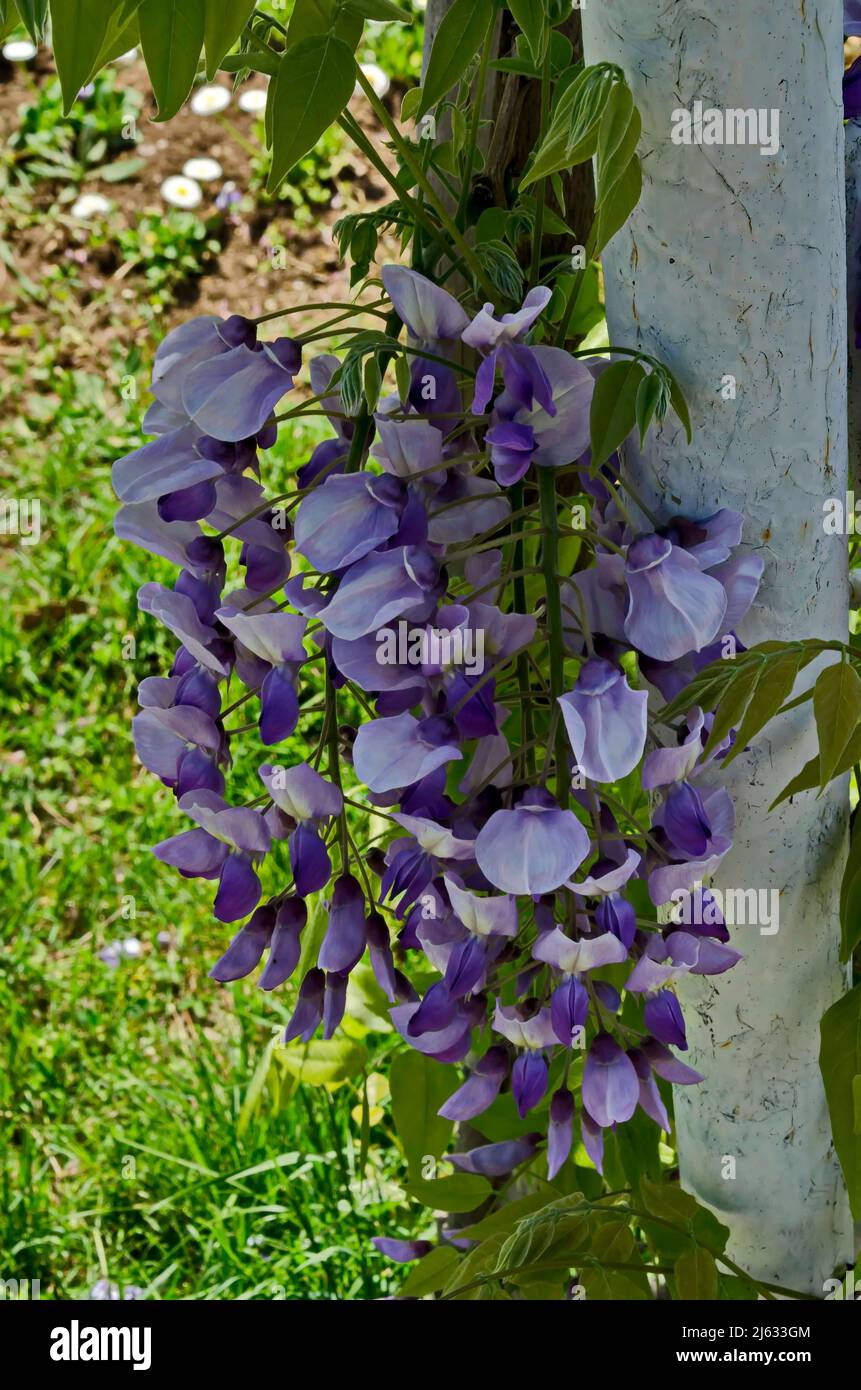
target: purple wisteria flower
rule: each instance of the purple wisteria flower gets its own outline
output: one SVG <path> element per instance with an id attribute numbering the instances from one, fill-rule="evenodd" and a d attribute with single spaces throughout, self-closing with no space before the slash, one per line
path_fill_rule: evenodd
<path id="1" fill-rule="evenodd" d="M 637 765 L 644 751 L 647 729 L 648 692 L 631 690 L 622 670 L 601 658 L 590 658 L 581 669 L 574 689 L 559 700 L 565 724 L 578 766 L 589 779 L 603 783 L 620 781 Z"/>
<path id="2" fill-rule="evenodd" d="M 576 870 L 590 852 L 589 835 L 573 812 L 561 809 L 550 794 L 537 789 L 526 793 L 514 809 L 496 811 L 479 834 L 475 846 L 476 861 L 488 881 L 504 892 L 519 895 L 539 895 L 557 890 Z"/>

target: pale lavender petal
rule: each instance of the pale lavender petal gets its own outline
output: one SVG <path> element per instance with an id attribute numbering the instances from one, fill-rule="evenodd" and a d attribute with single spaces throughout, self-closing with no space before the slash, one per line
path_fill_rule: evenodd
<path id="1" fill-rule="evenodd" d="M 456 339 L 468 325 L 468 317 L 459 302 L 448 292 L 417 272 L 403 266 L 387 265 L 381 268 L 381 276 L 386 292 L 405 326 L 413 338 L 425 342 Z"/>

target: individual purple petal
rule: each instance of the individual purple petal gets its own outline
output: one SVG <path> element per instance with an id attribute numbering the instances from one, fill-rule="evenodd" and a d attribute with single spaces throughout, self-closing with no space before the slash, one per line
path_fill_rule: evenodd
<path id="1" fill-rule="evenodd" d="M 689 733 L 681 744 L 656 749 L 649 753 L 644 761 L 642 772 L 642 785 L 644 790 L 650 790 L 684 780 L 691 774 L 703 750 L 701 732 L 705 721 L 700 707 L 694 707 L 687 718 Z"/>
<path id="2" fill-rule="evenodd" d="M 377 440 L 370 453 L 387 473 L 401 479 L 409 479 L 422 474 L 422 481 L 429 483 L 441 483 L 445 476 L 445 463 L 443 457 L 443 438 L 441 432 L 427 421 L 417 416 L 405 421 L 391 421 L 381 412 L 375 416 Z"/>
<path id="3" fill-rule="evenodd" d="M 328 573 L 353 564 L 394 535 L 399 525 L 399 508 L 392 502 L 385 504 L 374 493 L 375 475 L 360 473 L 347 475 L 332 475 L 303 499 L 296 514 L 294 535 L 295 547 L 320 573 Z"/>
<path id="4" fill-rule="evenodd" d="M 288 339 L 279 339 L 275 343 L 262 345 L 259 351 L 243 345 L 201 363 L 186 376 L 182 392 L 182 405 L 202 432 L 224 442 L 237 442 L 259 433 L 269 418 L 276 404 L 293 387 L 293 377 L 300 365 L 300 350 Z"/>
<path id="5" fill-rule="evenodd" d="M 259 769 L 260 777 L 273 800 L 287 815 L 298 821 L 323 819 L 339 815 L 344 804 L 340 790 L 304 762 L 293 767 L 287 768 L 278 765 L 262 764 Z"/>
<path id="6" fill-rule="evenodd" d="M 573 891 L 581 896 L 593 896 L 618 892 L 632 877 L 641 862 L 641 855 L 633 849 L 626 848 L 625 859 L 621 864 L 614 866 L 604 860 L 599 872 L 599 865 L 594 866 L 589 875 L 580 883 L 570 882 L 567 886 Z"/>
<path id="7" fill-rule="evenodd" d="M 603 1174 L 604 1139 L 603 1130 L 596 1122 L 584 1107 L 581 1111 L 581 1134 L 583 1145 L 588 1155 L 598 1172 Z"/>
<path id="8" fill-rule="evenodd" d="M 471 1027 L 468 1021 L 459 1013 L 439 1031 L 410 1035 L 409 1027 L 420 1006 L 419 1002 L 412 1001 L 394 1006 L 389 1012 L 395 1029 L 414 1049 L 426 1055 L 457 1060 L 464 1058 L 469 1050 L 471 1035 Z"/>
<path id="9" fill-rule="evenodd" d="M 281 611 L 245 613 L 227 604 L 217 610 L 216 616 L 249 652 L 274 666 L 289 662 L 303 662 L 307 654 L 302 643 L 307 621 L 302 617 Z"/>
<path id="10" fill-rule="evenodd" d="M 551 1100 L 548 1133 L 548 1179 L 552 1181 L 566 1162 L 571 1151 L 573 1136 L 572 1132 L 574 1111 L 574 1101 L 570 1091 L 563 1087 L 555 1092 Z"/>
<path id="11" fill-rule="evenodd" d="M 407 712 L 394 717 L 374 720 L 361 726 L 353 746 L 353 763 L 356 774 L 372 792 L 381 793 L 413 785 L 449 761 L 461 759 L 463 755 L 458 747 L 456 729 L 446 721 L 420 721 Z M 442 738 L 438 736 L 437 724 L 443 729 Z"/>
<path id="12" fill-rule="evenodd" d="M 155 500 L 162 496 L 218 476 L 222 471 L 219 464 L 201 454 L 195 447 L 201 436 L 200 429 L 188 422 L 180 428 L 169 431 L 117 460 L 112 467 L 112 483 L 117 496 L 123 501 L 131 504 Z"/>
<path id="13" fill-rule="evenodd" d="M 618 939 L 627 952 L 631 948 L 637 928 L 636 915 L 633 905 L 619 894 L 613 893 L 604 897 L 598 905 L 595 916 L 596 924 L 602 932 L 608 932 Z"/>
<path id="14" fill-rule="evenodd" d="M 652 1068 L 659 1077 L 673 1084 L 697 1084 L 704 1079 L 699 1073 L 679 1060 L 664 1046 L 655 1039 L 647 1039 L 641 1050 Z"/>
<path id="15" fill-rule="evenodd" d="M 228 805 L 221 796 L 202 790 L 188 793 L 180 799 L 178 806 L 213 836 L 228 843 L 238 850 L 264 855 L 271 847 L 271 836 L 262 815 L 253 807 L 236 807 Z"/>
<path id="16" fill-rule="evenodd" d="M 322 969 L 314 968 L 307 972 L 300 987 L 297 1003 L 293 1014 L 284 1034 L 284 1042 L 288 1043 L 299 1036 L 304 1043 L 310 1041 L 322 1018 L 325 989 L 325 976 Z"/>
<path id="17" fill-rule="evenodd" d="M 633 1064 L 617 1042 L 608 1033 L 601 1033 L 592 1041 L 584 1068 L 582 1089 L 583 1103 L 594 1120 L 603 1128 L 628 1120 L 634 1112 L 639 1099 L 639 1082 Z"/>
<path id="18" fill-rule="evenodd" d="M 382 916 L 375 911 L 368 915 L 366 926 L 370 961 L 376 982 L 390 1003 L 394 1003 L 397 995 L 394 964 L 388 928 Z"/>
<path id="19" fill-rule="evenodd" d="M 229 667 L 219 655 L 215 646 L 216 636 L 215 630 L 201 622 L 193 602 L 187 595 L 168 589 L 157 583 L 147 583 L 138 592 L 138 605 L 141 611 L 152 615 L 179 639 L 187 650 L 204 666 L 219 675 L 226 676 L 229 672 Z"/>
<path id="20" fill-rule="evenodd" d="M 283 741 L 293 733 L 298 722 L 299 712 L 298 697 L 293 679 L 284 667 L 272 668 L 265 678 L 260 691 L 261 711 L 259 726 L 261 741 L 265 746 L 270 747 Z"/>
<path id="21" fill-rule="evenodd" d="M 468 1152 L 447 1155 L 448 1159 L 457 1167 L 467 1172 L 487 1177 L 504 1177 L 522 1164 L 535 1156 L 540 1136 L 536 1134 L 480 1146 Z"/>
<path id="22" fill-rule="evenodd" d="M 275 920 L 275 913 L 269 906 L 257 908 L 248 922 L 234 937 L 225 953 L 210 970 L 210 977 L 221 983 L 228 983 L 246 977 L 258 965 L 264 950 L 269 944 Z"/>
<path id="23" fill-rule="evenodd" d="M 510 421 L 504 421 L 487 430 L 485 438 L 491 446 L 491 460 L 497 482 L 504 487 L 508 487 L 519 481 L 529 471 L 536 446 L 535 434 L 531 426 Z"/>
<path id="24" fill-rule="evenodd" d="M 467 1121 L 482 1113 L 493 1103 L 508 1072 L 508 1057 L 504 1048 L 493 1045 L 476 1065 L 468 1078 L 438 1110 L 440 1116 L 458 1123 Z"/>
<path id="25" fill-rule="evenodd" d="M 842 84 L 843 106 L 844 120 L 857 120 L 861 115 L 861 59 L 856 58 L 848 70 L 844 72 Z"/>
<path id="26" fill-rule="evenodd" d="M 673 785 L 669 792 L 663 809 L 663 826 L 672 843 L 687 856 L 698 859 L 707 853 L 712 835 L 712 830 L 700 792 L 690 783 L 686 781 Z"/>
<path id="27" fill-rule="evenodd" d="M 486 303 L 461 333 L 462 341 L 481 352 L 490 351 L 503 343 L 516 341 L 527 333 L 549 302 L 552 292 L 547 286 L 540 286 L 528 291 L 520 310 L 503 314 L 500 318 L 496 319 L 493 303 Z"/>
<path id="28" fill-rule="evenodd" d="M 520 1005 L 504 1006 L 497 1000 L 493 1021 L 493 1028 L 517 1047 L 525 1049 L 538 1049 L 551 1047 L 556 1041 L 556 1035 L 552 1024 L 550 1008 L 542 1008 L 534 1012 Z"/>
<path id="29" fill-rule="evenodd" d="M 550 799 L 548 804 L 534 792 L 512 810 L 500 810 L 494 813 L 480 832 L 475 844 L 476 861 L 488 881 L 504 892 L 520 895 L 538 895 L 556 890 L 573 874 L 590 852 L 589 835 L 573 812 L 561 809 Z"/>
<path id="30" fill-rule="evenodd" d="M 639 1104 L 646 1114 L 656 1122 L 663 1131 L 669 1132 L 670 1122 L 648 1060 L 644 1053 L 638 1049 L 631 1049 L 628 1054 L 636 1070 L 639 1082 Z"/>
<path id="31" fill-rule="evenodd" d="M 647 728 L 648 692 L 631 690 L 622 670 L 602 658 L 594 657 L 584 662 L 573 690 L 559 698 L 564 722 L 579 767 L 588 779 L 601 783 L 618 782 L 636 767 L 644 751 Z"/>
<path id="32" fill-rule="evenodd" d="M 318 964 L 321 969 L 335 973 L 352 970 L 364 951 L 366 943 L 366 928 L 364 912 L 364 896 L 358 883 L 350 874 L 342 874 L 335 884 L 329 914 L 327 932 L 319 951 Z"/>
<path id="33" fill-rule="evenodd" d="M 153 847 L 152 852 L 159 860 L 178 869 L 187 877 L 210 877 L 219 871 L 228 853 L 228 847 L 202 828 L 196 828 L 169 838 Z"/>
<path id="34" fill-rule="evenodd" d="M 459 1006 L 442 980 L 431 985 L 418 1007 L 412 1015 L 407 1026 L 407 1033 L 410 1039 L 421 1037 L 426 1034 L 438 1034 L 449 1027 L 453 1021 L 460 1017 Z"/>
<path id="35" fill-rule="evenodd" d="M 167 522 L 160 516 L 156 501 L 146 503 L 130 504 L 120 508 L 114 519 L 114 531 L 118 538 L 126 540 L 151 553 L 161 556 L 177 566 L 187 565 L 189 546 L 202 535 L 197 523 L 177 521 Z"/>
<path id="36" fill-rule="evenodd" d="M 727 607 L 722 626 L 727 633 L 736 629 L 747 613 L 758 591 L 764 569 L 764 562 L 761 556 L 746 550 L 711 570 L 710 575 L 724 587 L 727 595 Z"/>
<path id="37" fill-rule="evenodd" d="M 644 1024 L 648 1032 L 662 1042 L 684 1050 L 688 1048 L 683 1014 L 676 995 L 668 990 L 662 990 L 646 1000 L 644 1011 Z"/>
<path id="38" fill-rule="evenodd" d="M 396 1263 L 408 1263 L 423 1258 L 433 1247 L 432 1242 L 425 1240 L 404 1240 L 386 1237 L 373 1237 L 371 1243 L 388 1259 Z"/>
<path id="39" fill-rule="evenodd" d="M 459 838 L 446 828 L 426 818 L 395 812 L 392 818 L 412 835 L 425 853 L 439 860 L 467 860 L 473 858 L 474 842 Z"/>
<path id="40" fill-rule="evenodd" d="M 334 1034 L 342 1020 L 346 1009 L 346 1000 L 349 971 L 335 973 L 327 973 L 326 978 L 323 1012 L 323 1040 L 329 1040 Z"/>
<path id="41" fill-rule="evenodd" d="M 502 526 L 511 512 L 510 502 L 492 479 L 470 473 L 464 474 L 452 469 L 445 485 L 436 495 L 428 526 L 428 538 L 431 543 L 449 545 L 468 541 L 480 534 Z M 474 571 L 468 559 L 465 566 L 468 578 L 474 580 Z M 478 561 L 488 558 L 488 551 L 471 558 Z M 482 586 L 475 580 L 475 587 Z M 462 505 L 451 505 L 456 501 Z"/>
<path id="42" fill-rule="evenodd" d="M 327 605 L 320 612 L 319 616 L 328 632 L 337 638 L 354 639 L 383 627 L 388 621 L 426 602 L 426 592 L 409 571 L 404 547 L 382 553 L 373 552 L 351 567 Z"/>
<path id="43" fill-rule="evenodd" d="M 541 1052 L 523 1052 L 516 1057 L 512 1070 L 512 1089 L 516 1105 L 521 1119 L 543 1099 L 548 1085 L 548 1069 L 546 1059 Z"/>
<path id="44" fill-rule="evenodd" d="M 452 878 L 445 876 L 444 882 L 453 911 L 469 932 L 481 937 L 496 935 L 509 937 L 517 935 L 518 925 L 517 903 L 512 896 L 479 896 L 462 889 Z"/>
<path id="45" fill-rule="evenodd" d="M 707 646 L 720 633 L 727 607 L 726 591 L 717 580 L 703 573 L 689 554 L 665 538 L 652 534 L 640 537 L 628 547 L 625 571 L 629 599 L 624 632 L 632 644 L 647 655 L 662 661 L 671 661 Z"/>
<path id="46" fill-rule="evenodd" d="M 566 935 L 560 927 L 539 935 L 533 946 L 533 957 L 569 974 L 579 973 L 611 964 L 619 964 L 627 958 L 627 949 L 615 935 L 608 931 L 601 935 L 574 940 Z"/>
<path id="47" fill-rule="evenodd" d="M 480 938 L 470 936 L 464 942 L 455 943 L 451 949 L 444 978 L 445 987 L 453 998 L 459 998 L 481 987 L 487 970 L 488 958 L 486 945 Z"/>
<path id="48" fill-rule="evenodd" d="M 258 982 L 259 988 L 268 991 L 275 989 L 291 977 L 297 966 L 301 955 L 301 933 L 307 921 L 307 910 L 301 898 L 288 898 L 277 908 L 267 964 Z"/>
<path id="49" fill-rule="evenodd" d="M 218 920 L 228 923 L 238 920 L 252 912 L 259 901 L 262 890 L 251 861 L 245 854 L 235 852 L 228 855 L 222 867 L 213 910 Z"/>
<path id="50" fill-rule="evenodd" d="M 448 292 L 417 272 L 399 265 L 387 265 L 381 268 L 381 276 L 386 292 L 412 338 L 427 343 L 457 339 L 469 323 L 468 317 L 459 302 Z"/>
<path id="51" fill-rule="evenodd" d="M 564 1046 L 570 1048 L 579 1040 L 588 1015 L 589 997 L 585 986 L 577 979 L 572 976 L 557 988 L 551 997 L 550 1012 L 552 1029 L 559 1042 Z"/>
<path id="52" fill-rule="evenodd" d="M 331 860 L 325 844 L 317 832 L 311 825 L 300 823 L 289 837 L 289 850 L 291 866 L 293 873 L 295 891 L 302 897 L 322 889 L 326 886 L 331 875 Z"/>

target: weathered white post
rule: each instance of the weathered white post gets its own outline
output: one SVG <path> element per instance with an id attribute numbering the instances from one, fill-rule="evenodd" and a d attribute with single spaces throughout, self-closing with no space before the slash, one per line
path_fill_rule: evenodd
<path id="1" fill-rule="evenodd" d="M 755 0 L 589 0 L 583 10 L 586 61 L 612 60 L 623 68 L 642 114 L 643 201 L 603 257 L 611 341 L 651 351 L 674 369 L 691 404 L 695 438 L 689 447 L 674 416 L 642 456 L 627 456 L 640 489 L 667 514 L 706 515 L 725 505 L 746 515 L 745 539 L 766 561 L 762 590 L 740 637 L 749 644 L 768 638 L 846 636 L 848 600 L 846 541 L 823 533 L 822 503 L 846 490 L 846 302 L 840 0 L 808 0 L 800 6 Z M 720 868 L 718 887 L 778 889 L 781 922 L 775 935 L 740 926 L 733 939 L 747 959 L 728 975 L 688 981 L 683 987 L 693 1064 L 708 1077 L 704 1085 L 678 1089 L 676 1103 L 683 1183 L 733 1228 L 730 1254 L 756 1276 L 818 1293 L 835 1265 L 850 1257 L 851 1226 L 818 1069 L 819 1019 L 846 985 L 838 959 L 838 892 L 845 847 L 848 789 L 837 783 L 819 801 L 809 792 L 768 815 L 768 804 L 815 751 L 806 714 L 784 718 L 756 750 L 738 759 L 727 778 L 738 813 L 736 846 Z M 681 108 L 696 114 L 684 144 L 684 122 L 672 114 Z M 723 132 L 707 108 L 723 113 Z"/>

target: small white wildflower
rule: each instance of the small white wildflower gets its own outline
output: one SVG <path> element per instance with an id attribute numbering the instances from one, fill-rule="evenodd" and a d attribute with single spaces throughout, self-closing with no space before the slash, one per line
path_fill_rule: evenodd
<path id="1" fill-rule="evenodd" d="M 138 58 L 138 47 L 133 47 L 114 59 L 115 63 L 122 65 L 127 65 L 133 63 Z"/>
<path id="2" fill-rule="evenodd" d="M 223 170 L 221 164 L 213 158 L 202 156 L 189 159 L 183 166 L 183 173 L 186 178 L 202 183 L 218 180 L 223 176 Z"/>
<path id="3" fill-rule="evenodd" d="M 11 62 L 29 62 L 37 55 L 37 47 L 28 39 L 8 41 L 3 47 L 2 52 L 4 58 Z"/>
<path id="4" fill-rule="evenodd" d="M 70 210 L 73 217 L 83 220 L 88 220 L 98 216 L 107 215 L 112 209 L 112 202 L 100 193 L 85 193 L 78 198 Z"/>
<path id="5" fill-rule="evenodd" d="M 211 84 L 199 88 L 193 95 L 190 103 L 191 109 L 197 115 L 206 116 L 220 113 L 230 104 L 231 95 L 227 88 L 219 84 Z"/>
<path id="6" fill-rule="evenodd" d="M 166 202 L 175 207 L 182 209 L 192 209 L 198 206 L 202 200 L 202 190 L 199 183 L 195 179 L 179 175 L 173 175 L 165 179 L 161 186 L 161 193 Z"/>
<path id="7" fill-rule="evenodd" d="M 250 114 L 259 114 L 264 111 L 267 101 L 267 91 L 260 88 L 252 88 L 241 92 L 238 98 L 238 103 L 241 110 Z"/>
<path id="8" fill-rule="evenodd" d="M 362 72 L 372 87 L 378 98 L 383 98 L 389 90 L 391 83 L 390 79 L 383 69 L 373 63 L 364 63 L 360 65 Z"/>

